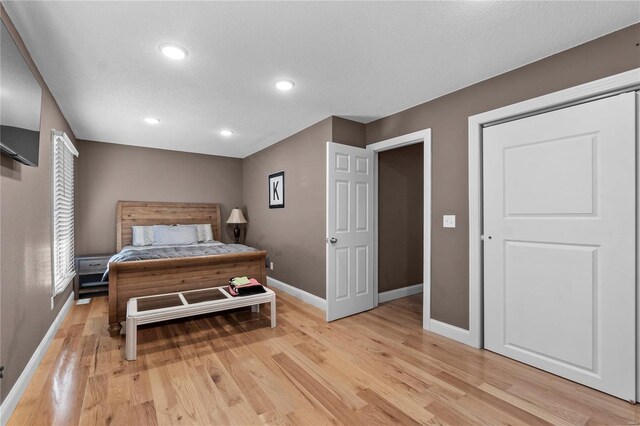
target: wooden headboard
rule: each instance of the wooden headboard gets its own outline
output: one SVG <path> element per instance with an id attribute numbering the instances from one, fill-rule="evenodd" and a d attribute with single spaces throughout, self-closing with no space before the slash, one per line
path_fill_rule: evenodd
<path id="1" fill-rule="evenodd" d="M 152 202 L 118 201 L 116 211 L 117 252 L 121 251 L 123 247 L 132 244 L 132 225 L 148 226 L 152 225 L 197 224 L 211 223 L 215 241 L 221 241 L 221 215 L 219 203 L 188 203 L 166 202 Z"/>

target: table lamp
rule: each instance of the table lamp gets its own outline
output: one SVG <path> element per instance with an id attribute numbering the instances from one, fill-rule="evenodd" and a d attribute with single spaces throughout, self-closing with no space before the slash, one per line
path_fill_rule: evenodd
<path id="1" fill-rule="evenodd" d="M 239 224 L 246 224 L 247 222 L 243 214 L 242 210 L 236 207 L 232 210 L 230 215 L 226 223 L 229 224 L 235 224 L 234 230 L 235 242 L 237 244 L 239 244 L 240 228 Z"/>

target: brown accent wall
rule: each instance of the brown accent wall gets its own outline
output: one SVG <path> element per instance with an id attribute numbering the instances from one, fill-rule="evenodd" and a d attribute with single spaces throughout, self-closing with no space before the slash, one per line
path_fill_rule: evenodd
<path id="1" fill-rule="evenodd" d="M 354 121 L 334 116 L 331 117 L 332 133 L 331 141 L 334 142 L 364 148 L 365 146 L 366 130 L 366 125 Z"/>
<path id="2" fill-rule="evenodd" d="M 206 202 L 216 202 L 222 205 L 223 239 L 227 242 L 233 241 L 232 227 L 224 225 L 233 207 L 242 206 L 242 159 L 197 154 L 88 141 L 79 141 L 80 155 L 77 168 L 76 241 L 77 254 L 113 253 L 116 245 L 116 204 L 118 200 L 139 201 Z"/>
<path id="3" fill-rule="evenodd" d="M 268 251 L 270 260 L 274 263 L 274 271 L 268 270 L 269 276 L 320 297 L 325 298 L 325 267 L 326 197 L 325 193 L 326 179 L 326 141 L 332 141 L 357 146 L 364 147 L 364 124 L 336 117 L 329 117 L 275 144 L 248 157 L 243 160 L 243 191 L 247 215 L 247 241 L 251 245 Z M 285 209 L 268 209 L 268 175 L 279 171 L 285 171 Z"/>
<path id="4" fill-rule="evenodd" d="M 366 127 L 366 138 L 368 144 L 427 128 L 432 129 L 432 273 L 431 313 L 433 318 L 466 329 L 469 322 L 468 271 L 468 117 L 483 112 L 640 67 L 640 23 L 579 46 L 401 112 L 370 123 Z M 457 218 L 457 229 L 443 229 L 441 223 L 443 214 L 455 214 Z M 380 228 L 398 226 L 398 223 L 381 223 Z"/>
<path id="5" fill-rule="evenodd" d="M 5 156 L 0 156 L 0 363 L 5 366 L 4 377 L 0 382 L 0 402 L 5 399 L 70 294 L 72 285 L 55 298 L 53 310 L 51 306 L 52 285 L 51 232 L 51 129 L 64 131 L 75 144 L 75 137 L 4 8 L 0 4 L 0 17 L 15 41 L 43 90 L 40 131 L 39 166 L 35 168 L 23 165 Z"/>
<path id="6" fill-rule="evenodd" d="M 423 144 L 421 143 L 378 153 L 378 222 L 385 225 L 378 228 L 378 291 L 383 292 L 422 283 L 423 281 Z"/>

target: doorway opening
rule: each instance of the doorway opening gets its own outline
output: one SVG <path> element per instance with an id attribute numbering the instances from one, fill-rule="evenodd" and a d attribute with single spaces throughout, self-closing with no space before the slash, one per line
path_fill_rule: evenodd
<path id="1" fill-rule="evenodd" d="M 382 303 L 395 299 L 415 294 L 422 293 L 423 275 L 423 143 L 414 144 L 385 151 L 378 154 L 377 166 L 378 227 L 378 302 Z"/>
<path id="2" fill-rule="evenodd" d="M 431 200 L 431 129 L 426 129 L 366 146 L 374 155 L 374 309 L 380 303 L 419 293 L 423 293 L 423 328 L 430 330 L 430 290 Z"/>

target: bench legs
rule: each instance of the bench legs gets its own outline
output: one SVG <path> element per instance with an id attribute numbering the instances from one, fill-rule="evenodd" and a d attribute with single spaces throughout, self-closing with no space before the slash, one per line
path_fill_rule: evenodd
<path id="1" fill-rule="evenodd" d="M 275 328 L 276 326 L 276 305 L 275 296 L 271 301 L 271 328 Z M 255 313 L 259 313 L 260 311 L 260 306 L 261 305 L 257 304 L 251 306 L 251 311 Z"/>
<path id="2" fill-rule="evenodd" d="M 127 318 L 126 323 L 126 359 L 130 361 L 135 360 L 137 356 L 137 320 L 134 318 Z"/>
<path id="3" fill-rule="evenodd" d="M 276 300 L 275 295 L 271 300 L 270 305 L 271 303 L 271 313 L 270 317 L 271 321 L 271 328 L 275 328 L 276 326 Z M 251 305 L 251 311 L 254 312 L 259 312 L 260 306 L 259 304 L 255 305 Z"/>
<path id="4" fill-rule="evenodd" d="M 276 326 L 276 300 L 275 296 L 274 296 L 271 301 L 270 320 L 271 318 L 271 328 L 275 328 Z"/>

